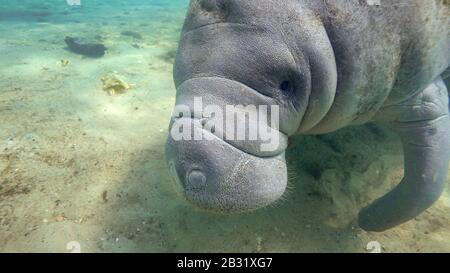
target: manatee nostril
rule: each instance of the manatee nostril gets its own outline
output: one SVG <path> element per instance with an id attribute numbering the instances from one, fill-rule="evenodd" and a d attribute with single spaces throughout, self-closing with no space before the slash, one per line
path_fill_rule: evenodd
<path id="1" fill-rule="evenodd" d="M 203 118 L 203 120 L 202 118 L 200 122 L 203 127 L 206 125 L 208 120 L 205 118 Z"/>
<path id="2" fill-rule="evenodd" d="M 192 189 L 201 189 L 205 187 L 206 185 L 206 177 L 201 171 L 197 170 L 192 170 L 189 174 L 187 178 L 187 186 Z"/>

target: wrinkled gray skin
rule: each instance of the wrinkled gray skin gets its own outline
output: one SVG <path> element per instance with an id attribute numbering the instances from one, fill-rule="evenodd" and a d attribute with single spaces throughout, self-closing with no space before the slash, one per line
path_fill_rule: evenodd
<path id="1" fill-rule="evenodd" d="M 280 105 L 280 131 L 282 136 L 277 151 L 263 152 L 258 148 L 261 141 L 231 141 L 217 137 L 210 141 L 175 141 L 169 136 L 166 156 L 181 193 L 190 202 L 204 209 L 226 212 L 237 212 L 257 209 L 270 204 L 282 196 L 287 186 L 287 174 L 284 153 L 288 136 L 296 134 L 322 134 L 334 131 L 346 126 L 363 124 L 370 121 L 386 121 L 391 123 L 402 139 L 405 159 L 405 176 L 397 187 L 362 210 L 359 216 L 360 227 L 370 231 L 383 231 L 410 220 L 432 205 L 441 195 L 446 181 L 450 154 L 450 127 L 447 89 L 440 76 L 448 68 L 450 59 L 449 6 L 442 1 L 404 0 L 381 0 L 381 6 L 369 6 L 366 1 L 348 0 L 192 0 L 183 31 L 174 69 L 174 77 L 177 89 L 177 103 L 192 106 L 194 97 L 202 97 L 204 105 Z M 182 119 L 192 119 L 196 130 L 206 134 L 218 134 L 202 126 L 209 117 L 203 113 L 193 113 L 190 117 L 174 115 L 172 122 Z"/>

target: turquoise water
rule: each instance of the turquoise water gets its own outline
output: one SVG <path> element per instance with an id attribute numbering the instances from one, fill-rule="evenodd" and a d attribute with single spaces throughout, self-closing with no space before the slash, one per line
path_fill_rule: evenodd
<path id="1" fill-rule="evenodd" d="M 287 157 L 289 165 L 290 190 L 283 200 L 271 207 L 256 212 L 237 215 L 217 215 L 200 211 L 185 203 L 173 190 L 164 159 L 164 146 L 167 136 L 168 124 L 175 98 L 175 89 L 172 79 L 172 66 L 182 25 L 188 4 L 188 0 L 81 0 L 81 6 L 69 6 L 65 0 L 0 0 L 0 251 L 39 252 L 70 252 L 70 242 L 78 242 L 82 252 L 359 252 L 367 252 L 368 242 L 378 241 L 386 252 L 449 251 L 450 225 L 448 193 L 431 209 L 413 221 L 381 234 L 364 232 L 358 228 L 355 219 L 360 208 L 387 191 L 400 180 L 403 171 L 401 148 L 397 137 L 383 125 L 371 125 L 347 129 L 321 137 L 298 137 L 293 139 Z M 71 52 L 63 41 L 66 36 L 78 37 L 106 46 L 107 52 L 102 58 L 91 58 Z M 118 79 L 126 88 L 121 92 L 110 91 L 104 79 Z"/>

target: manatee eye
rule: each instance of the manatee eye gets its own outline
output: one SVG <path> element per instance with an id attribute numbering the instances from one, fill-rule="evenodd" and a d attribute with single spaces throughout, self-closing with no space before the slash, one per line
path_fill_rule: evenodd
<path id="1" fill-rule="evenodd" d="M 292 92 L 292 86 L 290 82 L 288 81 L 283 81 L 280 86 L 280 89 L 284 92 Z"/>

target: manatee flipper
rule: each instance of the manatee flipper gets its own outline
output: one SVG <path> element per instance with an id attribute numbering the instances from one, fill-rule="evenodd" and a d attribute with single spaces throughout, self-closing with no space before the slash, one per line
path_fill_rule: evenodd
<path id="1" fill-rule="evenodd" d="M 450 67 L 448 67 L 447 70 L 446 69 L 442 75 L 441 75 L 443 79 L 446 84 L 448 89 L 450 89 Z"/>
<path id="2" fill-rule="evenodd" d="M 447 177 L 450 155 L 450 132 L 449 103 L 448 92 L 443 80 L 439 77 L 434 83 L 413 98 L 399 105 L 387 107 L 389 111 L 393 111 L 397 119 L 393 123 L 402 140 L 404 152 L 404 177 L 399 185 L 390 192 L 362 210 L 359 215 L 359 226 L 368 231 L 383 231 L 412 219 L 431 206 L 440 196 L 444 189 Z"/>

